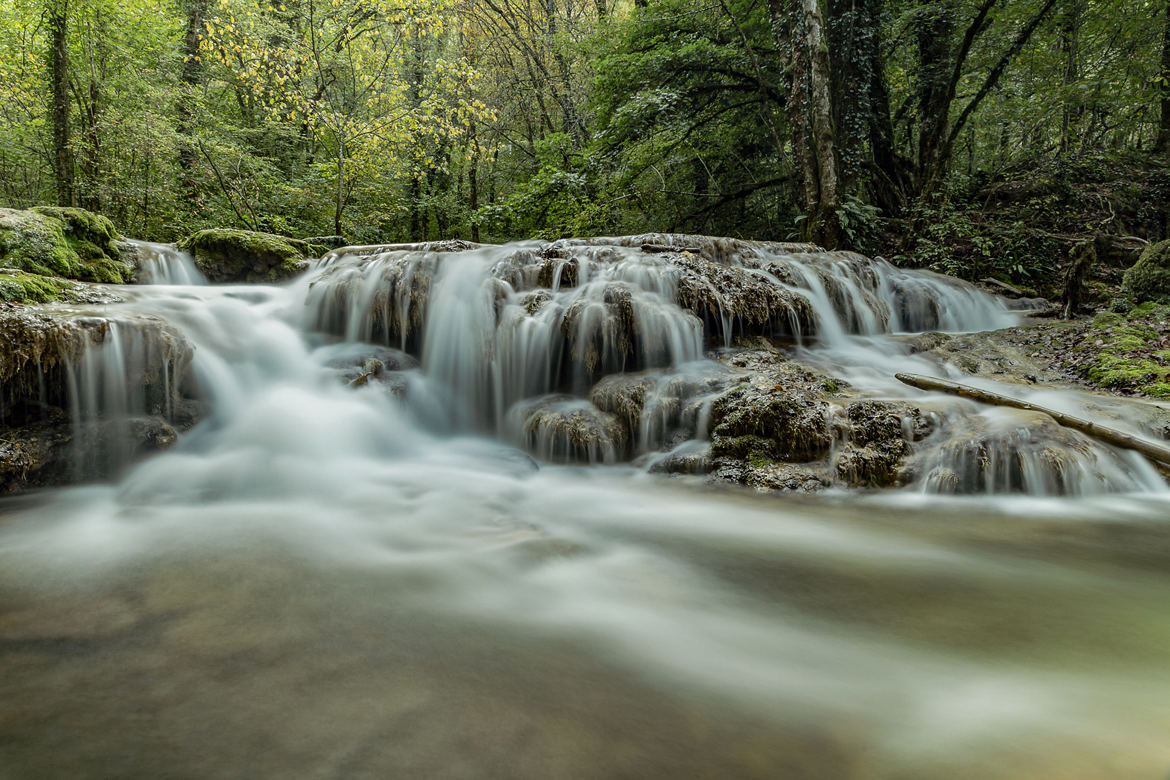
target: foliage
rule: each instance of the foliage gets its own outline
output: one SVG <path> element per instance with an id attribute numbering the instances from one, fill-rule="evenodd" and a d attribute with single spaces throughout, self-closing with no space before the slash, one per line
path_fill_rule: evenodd
<path id="1" fill-rule="evenodd" d="M 780 240 L 796 238 L 803 214 L 839 227 L 844 245 L 972 278 L 990 275 L 1035 287 L 1057 280 L 1068 243 L 1101 234 L 1165 239 L 1170 177 L 1165 152 L 1151 153 L 1159 139 L 1164 4 L 1149 0 L 1077 3 L 1030 0 L 870 0 L 820 2 L 831 75 L 832 153 L 841 177 L 831 217 L 809 206 L 808 173 L 802 161 L 809 107 L 801 103 L 804 21 L 780 0 L 637 0 L 272 0 L 71 0 L 68 6 L 70 157 L 78 206 L 106 215 L 127 235 L 168 241 L 213 226 L 297 236 L 337 234 L 362 243 L 459 237 L 484 240 L 653 231 L 686 231 Z M 22 208 L 56 200 L 50 45 L 46 0 L 0 0 L 0 205 Z"/>

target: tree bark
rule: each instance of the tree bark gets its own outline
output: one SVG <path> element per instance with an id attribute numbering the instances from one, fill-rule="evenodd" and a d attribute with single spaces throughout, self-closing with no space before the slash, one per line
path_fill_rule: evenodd
<path id="1" fill-rule="evenodd" d="M 480 148 L 478 142 L 476 120 L 472 118 L 468 127 L 468 136 L 470 151 L 470 157 L 468 167 L 468 190 L 471 227 L 471 240 L 477 244 L 480 240 L 480 231 L 476 213 L 479 207 L 478 170 L 480 159 Z"/>
<path id="2" fill-rule="evenodd" d="M 1159 90 L 1160 94 L 1160 115 L 1159 130 L 1157 138 L 1157 149 L 1163 153 L 1170 153 L 1170 0 L 1166 0 L 1164 13 L 1165 17 L 1163 29 L 1163 42 L 1161 62 Z"/>
<path id="3" fill-rule="evenodd" d="M 1046 414 L 1063 426 L 1077 430 L 1108 444 L 1137 452 L 1165 466 L 1170 466 L 1170 446 L 1161 445 L 1096 423 L 1004 395 L 945 380 L 913 374 L 898 373 L 894 376 L 903 383 L 922 390 L 943 392 L 992 405 L 1004 406 Z"/>
<path id="4" fill-rule="evenodd" d="M 1078 78 L 1079 40 L 1079 32 L 1081 20 L 1079 3 L 1067 3 L 1061 20 L 1060 37 L 1060 44 L 1065 57 L 1064 70 L 1062 82 L 1064 89 L 1059 153 L 1063 155 L 1067 153 L 1071 144 L 1073 122 L 1079 113 L 1077 106 L 1079 101 L 1072 98 L 1072 88 Z"/>
<path id="5" fill-rule="evenodd" d="M 950 47 L 954 29 L 953 20 L 954 9 L 952 1 L 928 4 L 919 9 L 915 21 L 915 32 L 918 53 L 917 100 L 919 128 L 917 170 L 919 192 L 928 189 L 939 168 L 941 152 L 949 127 L 950 98 L 948 94 L 948 86 L 954 63 L 951 56 Z"/>
<path id="6" fill-rule="evenodd" d="M 829 54 L 824 35 L 824 26 L 818 0 L 801 0 L 805 31 L 805 44 L 808 50 L 813 141 L 819 179 L 819 197 L 815 213 L 814 240 L 830 249 L 838 247 L 842 239 L 837 212 L 840 205 L 839 178 L 832 118 L 831 79 Z"/>
<path id="7" fill-rule="evenodd" d="M 58 204 L 64 206 L 76 206 L 76 196 L 74 181 L 69 92 L 68 0 L 49 0 L 48 17 L 51 41 L 50 73 L 51 89 L 51 111 L 53 122 L 53 162 Z"/>
<path id="8" fill-rule="evenodd" d="M 178 104 L 179 162 L 182 191 L 188 202 L 193 205 L 198 202 L 198 192 L 194 174 L 196 155 L 196 146 L 193 139 L 196 131 L 196 120 L 195 115 L 198 91 L 202 83 L 203 69 L 200 52 L 200 40 L 209 0 L 186 0 L 187 24 L 184 41 L 184 61 L 180 79 L 180 94 Z"/>

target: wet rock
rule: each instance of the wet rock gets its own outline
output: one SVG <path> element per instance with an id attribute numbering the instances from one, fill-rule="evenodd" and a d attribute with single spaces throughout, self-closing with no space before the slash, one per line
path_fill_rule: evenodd
<path id="1" fill-rule="evenodd" d="M 210 281 L 225 283 L 239 282 L 254 283 L 276 282 L 298 274 L 308 267 L 307 258 L 314 254 L 311 246 L 303 241 L 273 234 L 234 229 L 219 228 L 200 231 L 180 241 L 177 246 L 180 250 L 188 252 L 194 257 L 197 267 Z"/>
<path id="2" fill-rule="evenodd" d="M 555 396 L 519 404 L 509 414 L 509 421 L 526 450 L 542 460 L 558 463 L 614 463 L 624 457 L 628 441 L 625 427 L 615 415 L 603 412 L 588 402 L 567 397 Z"/>
<path id="3" fill-rule="evenodd" d="M 819 459 L 829 452 L 832 442 L 827 417 L 827 404 L 811 392 L 802 388 L 787 389 L 777 386 L 769 388 L 743 384 L 715 399 L 711 412 L 713 452 L 715 456 L 743 459 L 760 458 L 768 460 L 791 462 L 807 462 Z"/>
<path id="4" fill-rule="evenodd" d="M 1170 239 L 1149 246 L 1144 250 L 1135 264 L 1125 272 L 1122 284 L 1123 291 L 1137 303 L 1148 302 L 1170 304 Z"/>
<path id="5" fill-rule="evenodd" d="M 24 211 L 0 207 L 0 265 L 37 275 L 100 283 L 121 283 L 129 281 L 133 270 L 122 261 L 117 232 L 107 218 L 82 209 L 45 206 Z"/>
<path id="6" fill-rule="evenodd" d="M 924 417 L 918 408 L 906 404 L 877 401 L 860 401 L 849 405 L 841 431 L 844 447 L 835 458 L 834 469 L 838 479 L 852 487 L 890 487 L 899 485 L 904 459 L 910 452 L 910 442 L 922 440 L 931 432 L 933 425 L 928 417 Z"/>
<path id="7" fill-rule="evenodd" d="M 810 466 L 786 463 L 770 462 L 758 459 L 748 462 L 732 458 L 716 458 L 709 479 L 716 483 L 734 483 L 753 488 L 761 492 L 785 492 L 808 493 L 818 492 L 828 486 L 829 482 L 818 470 Z"/>
<path id="8" fill-rule="evenodd" d="M 675 474 L 700 475 L 709 473 L 713 467 L 713 459 L 710 444 L 694 447 L 684 447 L 670 453 L 654 462 L 649 469 L 649 473 L 660 474 Z"/>
<path id="9" fill-rule="evenodd" d="M 45 419 L 0 433 L 0 494 L 9 494 L 30 488 L 47 487 L 110 478 L 135 461 L 170 448 L 177 442 L 178 432 L 168 421 L 159 416 L 140 416 L 117 420 L 103 420 L 76 427 L 62 410 L 53 410 Z"/>

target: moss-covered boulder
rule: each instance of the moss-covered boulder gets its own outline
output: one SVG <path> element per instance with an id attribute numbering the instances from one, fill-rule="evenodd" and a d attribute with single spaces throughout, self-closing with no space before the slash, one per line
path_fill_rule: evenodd
<path id="1" fill-rule="evenodd" d="M 307 268 L 307 258 L 313 254 L 312 247 L 304 241 L 273 234 L 234 229 L 217 228 L 200 231 L 180 241 L 178 248 L 191 254 L 201 272 L 214 282 L 233 283 L 255 283 L 276 282 L 298 274 Z"/>
<path id="2" fill-rule="evenodd" d="M 1170 239 L 1149 246 L 1143 251 L 1136 264 L 1126 271 L 1123 278 L 1123 290 L 1136 302 L 1152 302 L 1170 305 Z"/>
<path id="3" fill-rule="evenodd" d="M 9 268 L 0 268 L 0 302 L 25 304 L 44 303 L 60 300 L 64 292 L 70 289 L 72 285 L 68 282 L 59 278 L 34 274 Z"/>
<path id="4" fill-rule="evenodd" d="M 117 243 L 118 235 L 112 223 L 106 218 L 81 209 L 44 206 L 26 210 L 0 208 L 0 266 L 43 276 L 54 276 L 83 281 L 106 283 L 123 283 L 129 280 L 132 271 L 121 259 Z"/>

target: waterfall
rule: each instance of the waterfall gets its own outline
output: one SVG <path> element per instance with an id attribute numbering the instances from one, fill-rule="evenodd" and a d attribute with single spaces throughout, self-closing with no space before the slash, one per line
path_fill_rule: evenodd
<path id="1" fill-rule="evenodd" d="M 138 277 L 141 283 L 155 285 L 208 285 L 208 280 L 197 267 L 192 256 L 179 250 L 173 245 L 132 240 L 131 244 L 135 248 L 138 259 Z"/>
<path id="2" fill-rule="evenodd" d="M 619 238 L 516 243 L 502 246 L 420 245 L 339 249 L 284 286 L 214 287 L 203 285 L 189 258 L 157 244 L 143 266 L 145 277 L 179 289 L 141 291 L 105 324 L 70 365 L 69 395 L 77 432 L 99 420 L 129 420 L 153 413 L 171 419 L 178 390 L 173 328 L 194 351 L 186 386 L 209 410 L 208 420 L 192 437 L 206 442 L 214 430 L 257 429 L 258 399 L 293 391 L 333 404 L 357 403 L 363 419 L 395 409 L 398 423 L 430 435 L 493 436 L 548 462 L 606 464 L 632 461 L 656 469 L 673 453 L 688 460 L 684 470 L 702 470 L 703 447 L 716 423 L 714 402 L 730 391 L 759 381 L 768 359 L 752 372 L 716 358 L 737 339 L 765 338 L 788 349 L 801 364 L 849 382 L 852 394 L 840 401 L 796 401 L 805 424 L 819 425 L 816 440 L 833 446 L 781 448 L 771 456 L 811 462 L 821 482 L 906 484 L 931 493 L 1027 493 L 1056 495 L 1163 489 L 1164 483 L 1146 462 L 1014 411 L 986 411 L 909 390 L 891 378 L 899 370 L 930 374 L 955 370 L 912 355 L 898 335 L 925 331 L 976 332 L 1008 326 L 1019 319 L 1001 300 L 960 281 L 847 252 L 827 252 L 808 245 L 737 241 L 690 236 L 651 235 Z M 865 398 L 896 399 L 928 409 L 939 422 L 926 433 L 874 440 L 846 412 L 846 406 Z M 803 393 L 799 374 L 740 394 L 742 403 L 770 403 L 768 393 Z M 712 455 L 747 458 L 753 443 L 712 442 Z M 128 461 L 136 440 L 124 421 L 110 438 L 128 443 L 111 460 Z M 772 435 L 763 423 L 735 424 L 739 435 Z M 783 403 L 768 414 L 787 414 Z"/>

